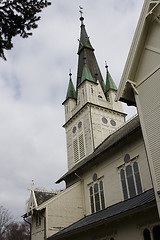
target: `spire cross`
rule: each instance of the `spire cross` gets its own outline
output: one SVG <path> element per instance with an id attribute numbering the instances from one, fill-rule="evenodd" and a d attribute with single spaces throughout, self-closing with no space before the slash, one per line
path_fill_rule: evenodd
<path id="1" fill-rule="evenodd" d="M 34 180 L 32 180 L 31 186 L 32 187 L 27 190 L 34 191 Z"/>
<path id="2" fill-rule="evenodd" d="M 80 11 L 79 9 L 79 11 L 81 15 L 81 17 L 83 17 L 82 14 L 83 14 L 83 10 L 82 12 L 83 7 L 79 6 Z"/>
<path id="3" fill-rule="evenodd" d="M 82 12 L 83 7 L 79 6 L 80 11 L 79 9 L 79 11 L 81 15 L 80 19 L 81 23 L 81 25 L 83 25 L 83 21 L 84 19 L 82 15 L 83 15 L 83 10 Z"/>

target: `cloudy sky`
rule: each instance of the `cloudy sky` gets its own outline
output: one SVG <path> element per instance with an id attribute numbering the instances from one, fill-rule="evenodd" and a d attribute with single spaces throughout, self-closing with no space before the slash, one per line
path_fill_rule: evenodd
<path id="1" fill-rule="evenodd" d="M 29 197 L 29 191 L 26 189 L 30 188 L 32 179 L 35 181 L 35 187 L 50 190 L 55 190 L 63 187 L 63 184 L 58 186 L 53 183 L 67 171 L 66 146 L 64 129 L 61 127 L 64 123 L 64 112 L 61 103 L 64 101 L 69 77 L 69 69 L 72 69 L 74 83 L 75 83 L 77 67 L 77 56 L 78 42 L 80 30 L 79 11 L 79 4 L 83 7 L 86 28 L 92 44 L 95 49 L 95 53 L 103 76 L 105 77 L 105 73 L 104 62 L 107 61 L 111 75 L 118 86 L 138 19 L 143 4 L 143 0 L 125 0 L 121 1 L 113 0 L 52 0 L 52 6 L 43 11 L 41 20 L 39 23 L 39 28 L 33 32 L 33 36 L 28 39 L 15 38 L 14 43 L 14 48 L 10 51 L 6 53 L 7 59 L 7 63 L 0 58 L 0 164 L 0 204 L 10 209 L 17 219 L 26 211 L 26 203 Z M 129 113 L 128 118 L 135 114 L 135 108 L 125 108 L 125 112 Z"/>

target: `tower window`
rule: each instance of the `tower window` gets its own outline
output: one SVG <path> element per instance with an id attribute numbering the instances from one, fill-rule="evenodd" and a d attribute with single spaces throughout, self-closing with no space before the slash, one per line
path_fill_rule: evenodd
<path id="1" fill-rule="evenodd" d="M 116 126 L 116 122 L 113 120 L 110 121 L 110 122 L 112 126 Z"/>
<path id="2" fill-rule="evenodd" d="M 80 155 L 80 159 L 84 157 L 85 156 L 85 152 L 84 143 L 83 135 L 82 133 L 79 137 L 79 149 Z"/>
<path id="3" fill-rule="evenodd" d="M 104 195 L 103 180 L 97 178 L 97 174 L 95 173 L 93 176 L 93 183 L 90 184 L 89 192 L 90 194 L 90 199 L 91 213 L 93 213 L 101 210 L 105 208 L 105 200 Z"/>
<path id="4" fill-rule="evenodd" d="M 94 90 L 93 92 L 93 86 L 91 86 L 91 92 L 93 95 Z"/>
<path id="5" fill-rule="evenodd" d="M 110 99 L 108 93 L 106 96 L 106 99 L 109 103 L 110 101 Z"/>
<path id="6" fill-rule="evenodd" d="M 77 132 L 76 131 L 76 126 L 74 126 L 72 130 L 73 133 Z"/>
<path id="7" fill-rule="evenodd" d="M 108 122 L 108 120 L 104 117 L 102 117 L 102 122 L 105 124 L 109 123 Z"/>
<path id="8" fill-rule="evenodd" d="M 76 163 L 79 159 L 78 147 L 78 143 L 77 138 L 75 140 L 74 138 L 73 145 L 74 159 L 74 160 Z"/>
<path id="9" fill-rule="evenodd" d="M 85 158 L 85 144 L 83 130 L 82 125 L 82 121 L 80 121 L 77 125 L 73 127 L 72 132 L 74 133 L 73 140 L 73 153 L 74 161 L 76 162 L 83 158 L 84 156 Z M 78 132 L 77 130 L 78 127 Z"/>
<path id="10" fill-rule="evenodd" d="M 133 197 L 137 195 L 142 193 L 142 188 L 140 176 L 139 170 L 138 163 L 137 161 L 131 161 L 130 159 L 130 155 L 128 154 L 126 154 L 124 158 L 124 163 L 125 163 L 121 169 L 120 172 L 121 181 L 123 194 L 124 200 L 128 199 L 129 197 Z"/>
<path id="11" fill-rule="evenodd" d="M 79 130 L 82 126 L 82 124 L 81 120 L 78 124 L 78 125 Z"/>

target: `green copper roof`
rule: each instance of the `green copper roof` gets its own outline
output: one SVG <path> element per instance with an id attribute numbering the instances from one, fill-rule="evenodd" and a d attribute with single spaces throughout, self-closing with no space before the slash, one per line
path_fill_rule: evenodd
<path id="1" fill-rule="evenodd" d="M 96 83 L 96 81 L 92 76 L 90 71 L 86 63 L 85 62 L 82 73 L 81 82 L 79 83 L 82 83 L 86 80 Z"/>
<path id="2" fill-rule="evenodd" d="M 105 91 L 103 80 L 103 78 L 97 62 L 94 52 L 94 48 L 93 48 L 89 37 L 88 36 L 85 26 L 83 22 L 84 18 L 82 17 L 80 18 L 81 22 L 81 27 L 79 44 L 78 53 L 78 62 L 77 77 L 76 90 L 85 79 L 86 77 L 89 81 L 97 83 L 95 82 L 97 82 L 95 78 L 94 77 L 97 73 L 97 78 L 99 81 L 103 90 Z M 85 56 L 86 60 L 87 67 L 85 66 L 84 68 L 84 58 Z M 89 72 L 88 74 L 88 70 L 89 68 Z"/>
<path id="3" fill-rule="evenodd" d="M 108 70 L 108 66 L 105 68 L 107 68 L 106 79 L 106 92 L 107 92 L 112 89 L 113 90 L 117 91 L 117 88 Z"/>
<path id="4" fill-rule="evenodd" d="M 76 92 L 71 78 L 71 74 L 70 73 L 70 78 L 67 92 L 66 99 L 67 100 L 69 98 L 76 99 Z"/>

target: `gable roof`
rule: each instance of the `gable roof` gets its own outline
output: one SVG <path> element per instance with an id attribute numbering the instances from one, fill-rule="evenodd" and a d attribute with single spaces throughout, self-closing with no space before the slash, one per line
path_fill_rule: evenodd
<path id="1" fill-rule="evenodd" d="M 63 238 L 69 235 L 72 235 L 81 231 L 81 232 L 86 229 L 90 229 L 101 224 L 105 221 L 105 222 L 116 216 L 118 216 L 123 213 L 127 213 L 130 211 L 137 209 L 141 207 L 147 206 L 147 205 L 155 202 L 155 197 L 153 189 L 150 189 L 143 193 L 127 200 L 120 202 L 109 207 L 103 210 L 93 214 L 87 216 L 83 218 L 77 222 L 64 229 L 56 234 L 48 238 L 48 240 L 52 240 L 59 239 Z"/>
<path id="2" fill-rule="evenodd" d="M 139 62 L 143 49 L 143 47 L 148 31 L 150 25 L 153 20 L 156 19 L 156 15 L 155 11 L 157 7 L 160 3 L 160 1 L 152 0 L 145 0 L 137 26 L 133 40 L 131 46 L 125 66 L 119 86 L 116 98 L 117 101 L 120 100 L 127 103 L 129 105 L 135 105 L 135 100 L 134 95 L 135 87 L 134 78 Z"/>
<path id="3" fill-rule="evenodd" d="M 27 212 L 23 215 L 23 217 L 27 217 L 28 216 L 42 204 L 47 201 L 51 198 L 55 196 L 56 194 L 57 196 L 57 193 L 52 191 L 47 191 L 43 190 L 35 189 L 33 187 L 29 190 L 31 190 L 30 196 L 27 208 Z"/>
<path id="4" fill-rule="evenodd" d="M 34 190 L 35 195 L 37 203 L 38 206 L 45 202 L 56 195 L 56 193 L 55 192 L 51 192 L 38 190 Z"/>
<path id="5" fill-rule="evenodd" d="M 92 162 L 98 157 L 106 151 L 113 147 L 117 144 L 124 140 L 127 137 L 132 134 L 136 131 L 140 129 L 140 124 L 138 115 L 137 115 L 131 119 L 114 132 L 108 137 L 96 148 L 94 152 L 87 157 L 82 160 L 78 163 L 71 169 L 59 179 L 55 182 L 57 183 L 61 183 L 60 182 L 67 179 L 67 177 L 68 177 L 75 173 L 80 169 L 88 165 Z"/>

